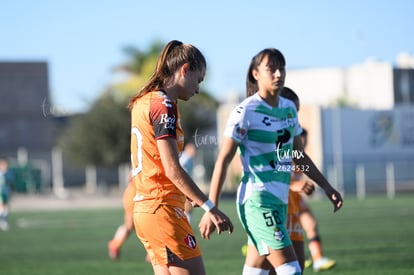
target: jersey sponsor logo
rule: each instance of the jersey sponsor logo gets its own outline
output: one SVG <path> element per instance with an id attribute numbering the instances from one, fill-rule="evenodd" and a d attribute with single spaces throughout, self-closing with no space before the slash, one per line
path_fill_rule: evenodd
<path id="1" fill-rule="evenodd" d="M 162 114 L 160 119 L 159 124 L 163 124 L 165 129 L 175 129 L 175 125 L 176 119 L 175 115 L 174 115 L 170 117 L 169 118 L 168 114 Z"/>
<path id="2" fill-rule="evenodd" d="M 267 126 L 270 126 L 271 124 L 269 117 L 267 117 L 265 116 L 262 121 L 263 124 Z"/>
<path id="3" fill-rule="evenodd" d="M 162 104 L 169 108 L 173 107 L 172 106 L 172 102 L 169 98 L 165 98 L 162 102 Z"/>
<path id="4" fill-rule="evenodd" d="M 268 116 L 264 116 L 262 122 L 265 126 L 271 126 L 273 122 L 274 123 L 278 123 L 280 124 L 282 128 L 294 128 L 294 127 L 296 124 L 295 119 L 291 117 L 293 116 L 290 114 L 286 115 L 289 117 L 285 118 L 269 118 Z"/>
<path id="5" fill-rule="evenodd" d="M 169 108 L 171 108 L 173 106 L 172 101 L 165 93 L 166 92 L 160 91 L 159 90 L 158 95 L 159 97 L 163 98 L 162 104 Z"/>
<path id="6" fill-rule="evenodd" d="M 185 239 L 184 240 L 188 247 L 193 248 L 193 249 L 196 248 L 196 241 L 195 237 L 189 234 L 185 237 Z"/>

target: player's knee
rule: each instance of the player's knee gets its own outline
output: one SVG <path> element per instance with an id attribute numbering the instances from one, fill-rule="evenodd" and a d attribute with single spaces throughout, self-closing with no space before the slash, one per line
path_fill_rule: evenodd
<path id="1" fill-rule="evenodd" d="M 302 271 L 298 261 L 293 261 L 281 265 L 275 268 L 277 274 L 280 275 L 298 275 L 302 274 Z"/>

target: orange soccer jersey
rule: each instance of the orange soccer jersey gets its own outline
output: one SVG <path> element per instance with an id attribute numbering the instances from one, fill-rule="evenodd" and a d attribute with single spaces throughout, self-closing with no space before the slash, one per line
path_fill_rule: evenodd
<path id="1" fill-rule="evenodd" d="M 288 212 L 287 227 L 291 240 L 296 241 L 304 241 L 304 234 L 302 226 L 300 220 L 300 214 L 302 210 L 303 204 L 303 199 L 300 193 L 290 190 L 288 200 Z M 301 177 L 302 177 L 302 173 L 298 172 L 293 173 L 291 178 L 291 182 L 300 181 Z"/>
<path id="2" fill-rule="evenodd" d="M 288 215 L 287 224 L 286 224 L 291 240 L 296 241 L 304 241 L 304 234 L 303 229 L 301 225 L 299 216 L 300 214 L 300 206 L 302 199 L 301 195 L 298 193 L 293 191 L 289 191 L 288 204 Z"/>
<path id="3" fill-rule="evenodd" d="M 153 265 L 163 265 L 174 262 L 177 256 L 181 261 L 201 256 L 201 252 L 191 227 L 184 212 L 185 195 L 166 177 L 156 143 L 158 139 L 169 138 L 176 138 L 178 150 L 183 151 L 184 139 L 176 103 L 172 102 L 163 91 L 155 91 L 146 94 L 136 101 L 132 109 L 131 155 L 132 169 L 132 176 L 136 189 L 134 212 L 134 221 L 136 233 L 146 249 Z"/>
<path id="4" fill-rule="evenodd" d="M 163 203 L 175 206 L 183 206 L 185 201 L 185 196 L 178 189 L 165 175 L 159 152 L 158 152 L 156 140 L 171 137 L 176 139 L 178 148 L 181 153 L 184 143 L 184 139 L 183 132 L 181 127 L 176 103 L 169 99 L 163 91 L 154 91 L 146 94 L 137 100 L 134 104 L 132 109 L 131 124 L 131 151 L 132 173 L 133 180 L 136 188 L 135 205 L 135 212 L 153 213 L 158 206 Z"/>

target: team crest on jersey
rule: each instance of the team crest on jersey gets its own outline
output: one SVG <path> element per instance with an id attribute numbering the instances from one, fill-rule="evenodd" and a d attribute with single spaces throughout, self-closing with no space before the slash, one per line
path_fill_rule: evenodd
<path id="1" fill-rule="evenodd" d="M 184 240 L 188 247 L 192 248 L 196 248 L 196 241 L 195 237 L 189 234 L 188 233 L 187 238 L 186 236 Z"/>
<path id="2" fill-rule="evenodd" d="M 246 130 L 244 128 L 240 127 L 241 126 L 237 123 L 235 126 L 235 129 L 236 133 L 239 137 L 243 137 L 246 133 Z"/>
<path id="3" fill-rule="evenodd" d="M 278 241 L 282 241 L 284 238 L 285 237 L 283 233 L 280 229 L 279 227 L 275 227 L 274 230 L 274 238 Z"/>

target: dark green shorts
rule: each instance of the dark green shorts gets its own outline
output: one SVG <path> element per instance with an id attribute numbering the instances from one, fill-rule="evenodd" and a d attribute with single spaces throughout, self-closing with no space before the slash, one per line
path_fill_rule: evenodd
<path id="1" fill-rule="evenodd" d="M 4 185 L 0 186 L 0 192 L 1 194 L 0 199 L 0 203 L 4 204 L 8 204 L 9 200 L 9 196 L 10 192 L 9 191 L 9 187 L 7 185 Z"/>

